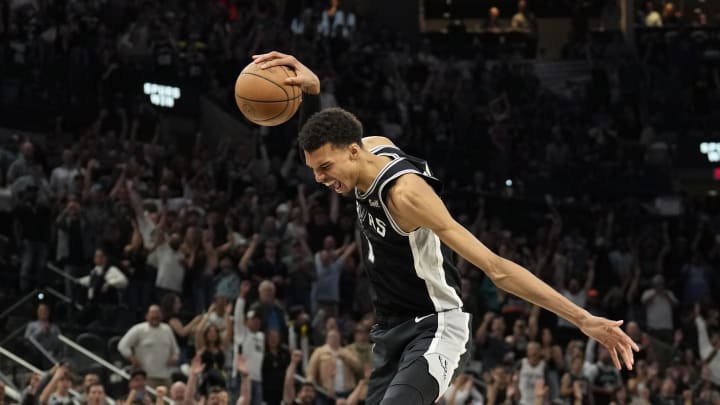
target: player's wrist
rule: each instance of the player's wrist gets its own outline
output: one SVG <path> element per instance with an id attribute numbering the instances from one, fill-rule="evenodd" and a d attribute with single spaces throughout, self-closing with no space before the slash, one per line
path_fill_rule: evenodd
<path id="1" fill-rule="evenodd" d="M 593 319 L 593 315 L 588 311 L 584 309 L 580 309 L 577 315 L 573 317 L 576 319 L 571 319 L 576 326 L 581 330 L 585 327 L 587 323 Z"/>

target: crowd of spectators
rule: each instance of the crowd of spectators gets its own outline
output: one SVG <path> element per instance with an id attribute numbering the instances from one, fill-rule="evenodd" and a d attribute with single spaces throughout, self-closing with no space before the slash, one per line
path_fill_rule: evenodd
<path id="1" fill-rule="evenodd" d="M 608 44 L 571 34 L 565 57 L 583 57 L 594 63 L 590 81 L 564 95 L 546 90 L 527 61 L 486 61 L 481 48 L 474 59 L 443 59 L 424 42 L 415 44 L 388 29 L 368 30 L 363 19 L 339 3 L 263 1 L 29 1 L 5 1 L 0 9 L 0 70 L 19 81 L 4 80 L 4 97 L 45 102 L 56 115 L 55 132 L 44 137 L 8 139 L 0 152 L 0 227 L 17 259 L 18 287 L 25 292 L 51 278 L 45 263 L 52 262 L 78 282 L 66 281 L 64 292 L 83 307 L 71 321 L 99 334 L 127 320 L 116 348 L 131 370 L 131 379 L 117 399 L 129 404 L 156 402 L 281 404 L 363 404 L 372 363 L 370 335 L 373 319 L 369 285 L 357 247 L 354 203 L 316 185 L 297 157 L 294 121 L 272 130 L 253 129 L 257 142 L 247 143 L 223 133 L 215 146 L 203 132 L 184 145 L 163 125 L 172 119 L 132 93 L 141 72 L 193 81 L 207 93 L 223 93 L 251 54 L 271 49 L 290 50 L 322 77 L 322 107 L 340 105 L 359 115 L 367 135 L 385 135 L 409 152 L 427 158 L 445 184 L 445 198 L 453 214 L 492 250 L 525 266 L 591 312 L 626 321 L 625 330 L 641 346 L 633 372 L 614 370 L 608 353 L 561 319 L 497 290 L 482 273 L 458 257 L 465 308 L 474 315 L 475 340 L 470 367 L 455 380 L 443 399 L 447 405 L 488 403 L 657 404 L 720 404 L 719 313 L 711 295 L 720 285 L 715 271 L 720 264 L 720 206 L 715 195 L 698 198 L 683 194 L 673 171 L 673 144 L 691 118 L 709 116 L 720 100 L 718 67 L 704 62 L 698 38 L 678 36 L 638 51 L 618 35 Z M 59 364 L 44 376 L 32 375 L 26 383 L 24 404 L 104 404 L 108 381 Z M 60 358 L 64 352 L 48 306 L 43 303 L 25 333 Z M 153 399 L 145 385 L 158 390 Z M 306 381 L 296 386 L 296 373 Z"/>

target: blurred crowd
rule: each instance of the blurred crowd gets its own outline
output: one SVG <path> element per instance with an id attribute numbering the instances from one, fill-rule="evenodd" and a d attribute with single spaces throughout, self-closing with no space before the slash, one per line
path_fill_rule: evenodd
<path id="1" fill-rule="evenodd" d="M 44 101 L 56 117 L 53 133 L 43 137 L 10 136 L 0 150 L 0 229 L 21 290 L 28 291 L 57 276 L 48 270 L 48 262 L 64 273 L 63 292 L 83 308 L 61 318 L 54 306 L 42 303 L 25 333 L 61 360 L 67 350 L 56 337 L 72 324 L 112 342 L 105 355 L 118 355 L 131 374 L 114 398 L 127 404 L 169 401 L 210 404 L 363 404 L 372 360 L 369 332 L 374 323 L 369 285 L 357 247 L 354 203 L 316 185 L 297 157 L 294 121 L 274 129 L 253 129 L 253 143 L 222 133 L 215 144 L 205 132 L 180 142 L 165 125 L 171 119 L 131 92 L 141 73 L 195 80 L 202 91 L 228 93 L 237 73 L 251 54 L 273 49 L 292 52 L 322 78 L 322 107 L 341 105 L 359 116 L 368 135 L 386 135 L 408 152 L 427 158 L 445 184 L 444 196 L 453 214 L 492 250 L 525 266 L 592 313 L 625 320 L 624 329 L 641 346 L 633 371 L 615 371 L 606 350 L 583 337 L 574 326 L 499 290 L 477 269 L 457 257 L 466 311 L 474 315 L 475 340 L 471 362 L 442 399 L 447 404 L 720 404 L 720 319 L 713 293 L 720 287 L 716 269 L 720 262 L 720 206 L 714 193 L 699 198 L 684 194 L 674 172 L 674 143 L 693 119 L 710 117 L 720 102 L 719 67 L 703 60 L 704 39 L 686 35 L 653 37 L 638 48 L 630 47 L 619 32 L 608 42 L 596 42 L 581 25 L 574 27 L 563 54 L 592 62 L 591 79 L 558 94 L 545 88 L 527 60 L 488 61 L 480 44 L 472 44 L 476 57 L 466 60 L 434 52 L 426 41 L 414 43 L 388 28 L 368 30 L 363 19 L 341 3 L 265 1 L 24 1 L 5 1 L 0 8 L 0 67 L 6 98 Z M 59 364 L 47 374 L 30 376 L 21 402 L 28 405 L 105 404 L 110 378 L 71 364 Z"/>

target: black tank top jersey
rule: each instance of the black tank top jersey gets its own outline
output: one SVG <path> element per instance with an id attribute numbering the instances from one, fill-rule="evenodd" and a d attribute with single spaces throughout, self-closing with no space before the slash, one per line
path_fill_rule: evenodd
<path id="1" fill-rule="evenodd" d="M 435 233 L 426 228 L 420 228 L 408 233 L 399 228 L 390 214 L 387 205 L 387 195 L 393 184 L 400 176 L 412 173 L 422 177 L 437 190 L 441 184 L 432 174 L 425 160 L 407 155 L 395 146 L 381 146 L 369 150 L 374 154 L 388 157 L 392 159 L 381 171 L 365 193 L 356 192 L 356 206 L 363 237 L 363 257 L 373 289 L 373 299 L 377 314 L 384 317 L 406 317 L 421 316 L 462 307 L 459 274 L 443 251 L 447 251 Z"/>

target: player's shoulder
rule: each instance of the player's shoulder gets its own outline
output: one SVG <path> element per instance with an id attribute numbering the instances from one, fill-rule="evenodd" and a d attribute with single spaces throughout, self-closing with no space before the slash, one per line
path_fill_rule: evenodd
<path id="1" fill-rule="evenodd" d="M 369 150 L 381 146 L 388 146 L 398 148 L 389 138 L 381 136 L 369 136 L 362 138 L 363 146 Z"/>
<path id="2" fill-rule="evenodd" d="M 416 204 L 419 199 L 421 199 L 434 191 L 423 177 L 419 173 L 409 172 L 398 177 L 394 182 L 388 193 L 388 199 L 393 202 L 394 205 L 399 206 L 412 205 Z"/>

